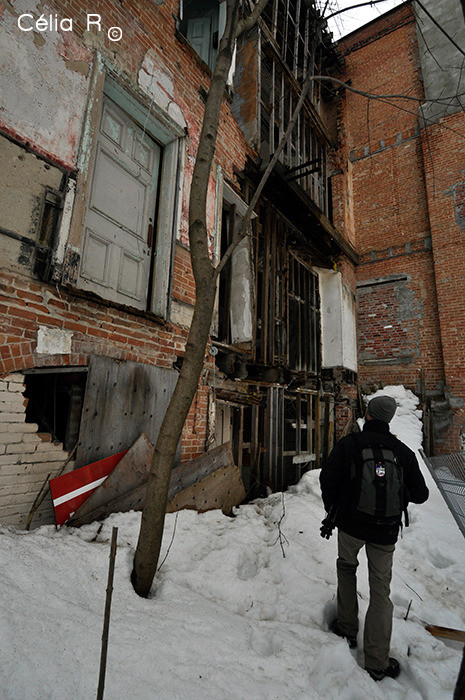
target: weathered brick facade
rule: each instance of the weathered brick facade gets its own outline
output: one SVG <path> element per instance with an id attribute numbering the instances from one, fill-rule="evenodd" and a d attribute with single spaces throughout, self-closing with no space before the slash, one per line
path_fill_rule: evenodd
<path id="1" fill-rule="evenodd" d="M 462 449 L 461 435 L 465 428 L 463 408 L 465 397 L 463 365 L 465 361 L 464 340 L 465 336 L 464 293 L 463 183 L 465 116 L 459 107 L 454 114 L 429 116 L 432 103 L 424 100 L 435 98 L 453 85 L 459 91 L 459 79 L 449 83 L 439 74 L 432 76 L 426 59 L 435 51 L 442 65 L 451 65 L 451 44 L 441 48 L 446 39 L 439 32 L 434 42 L 423 25 L 424 17 L 416 17 L 408 2 L 353 33 L 338 44 L 345 63 L 342 79 L 359 91 L 386 96 L 380 99 L 371 99 L 347 90 L 343 96 L 339 118 L 342 150 L 339 154 L 342 171 L 335 178 L 335 208 L 340 226 L 354 242 L 361 259 L 357 268 L 357 309 L 359 378 L 362 388 L 367 391 L 384 385 L 402 383 L 421 397 L 425 411 L 434 415 L 434 451 L 450 453 Z M 444 3 L 442 22 L 455 22 L 454 30 L 461 25 L 462 32 L 453 36 L 465 36 L 462 13 L 454 3 Z M 424 28 L 417 34 L 417 25 Z"/>
<path id="2" fill-rule="evenodd" d="M 216 43 L 225 15 L 225 0 L 197 3 L 175 0 L 96 1 L 91 9 L 73 0 L 52 0 L 46 5 L 35 0 L 26 11 L 13 1 L 0 10 L 2 48 L 0 79 L 0 170 L 5 183 L 0 190 L 0 378 L 23 388 L 15 412 L 0 411 L 7 430 L 19 435 L 18 421 L 34 450 L 15 452 L 7 438 L 0 440 L 0 521 L 22 527 L 43 479 L 58 472 L 62 460 L 77 444 L 76 467 L 85 464 L 83 448 L 90 435 L 83 434 L 81 416 L 91 416 L 101 430 L 94 457 L 111 448 L 126 449 L 129 427 L 149 426 L 153 441 L 182 361 L 195 298 L 188 239 L 189 192 Z M 221 280 L 217 313 L 199 387 L 183 431 L 178 457 L 184 462 L 221 441 L 231 441 L 245 480 L 256 493 L 285 486 L 321 459 L 353 417 L 356 402 L 354 329 L 355 251 L 330 221 L 327 156 L 335 144 L 334 102 L 322 102 L 317 85 L 312 105 L 308 99 L 294 134 L 259 202 L 253 236 L 236 253 Z M 299 50 L 294 58 L 273 11 L 239 42 L 233 88 L 225 92 L 207 198 L 207 227 L 212 256 L 218 258 L 246 210 L 267 158 L 277 145 L 299 95 L 298 75 L 309 66 L 307 32 L 316 16 L 313 1 L 293 5 Z M 319 298 L 335 300 L 322 344 L 330 349 L 336 334 L 339 348 L 322 366 Z M 194 47 L 188 21 L 208 9 L 210 45 Z M 64 442 L 51 446 L 51 465 L 45 472 L 38 430 Z M 332 65 L 335 56 L 327 38 L 320 54 Z M 52 509 L 37 513 L 33 525 L 51 520 Z M 112 401 L 119 405 L 118 426 L 112 423 Z M 105 427 L 117 436 L 103 446 Z M 121 30 L 120 40 L 112 41 L 108 29 Z M 299 329 L 288 328 L 291 308 Z M 282 13 L 282 2 L 269 2 Z"/>
<path id="3" fill-rule="evenodd" d="M 100 14 L 102 30 L 86 27 L 88 11 L 81 3 L 57 1 L 50 4 L 53 21 L 72 17 L 73 31 L 37 31 L 34 24 L 43 12 L 47 21 L 50 15 L 41 7 L 33 5 L 19 27 L 19 10 L 3 8 L 1 29 L 16 77 L 4 77 L 8 92 L 0 123 L 3 134 L 0 160 L 5 181 L 2 191 L 2 249 L 0 289 L 0 373 L 12 382 L 23 378 L 22 371 L 86 367 L 92 354 L 169 369 L 183 354 L 195 296 L 195 289 L 187 244 L 187 215 L 189 186 L 204 107 L 204 95 L 209 86 L 211 73 L 185 40 L 176 33 L 177 0 L 160 3 L 96 3 L 91 12 Z M 145 104 L 147 119 L 155 113 L 184 131 L 184 168 L 179 207 L 179 224 L 173 249 L 169 321 L 150 313 L 131 310 L 79 292 L 75 285 L 76 269 L 82 249 L 82 209 L 77 205 L 88 197 L 89 175 L 94 157 L 93 140 L 100 106 L 105 71 L 114 75 Z M 40 279 L 34 270 L 45 186 L 58 190 L 65 175 L 77 184 L 63 266 L 65 284 Z M 31 473 L 22 454 L 11 465 L 2 454 L 0 493 L 1 520 L 21 525 L 46 475 L 38 464 Z M 225 99 L 221 115 L 215 165 L 233 183 L 251 151 L 230 111 L 229 103 Z M 203 380 L 185 425 L 181 447 L 181 460 L 190 459 L 206 450 L 209 391 Z M 70 340 L 69 352 L 39 352 L 38 344 L 39 329 L 57 329 Z M 213 237 L 217 219 L 215 208 L 215 182 L 212 177 L 208 223 Z M 3 413 L 1 425 L 9 431 L 17 431 L 18 413 Z M 48 472 L 56 473 L 67 454 L 60 446 Z M 123 27 L 122 41 L 112 43 L 106 34 L 108 27 Z M 13 56 L 23 51 L 25 62 L 19 73 Z M 10 499 L 13 471 L 17 477 L 17 497 Z M 25 436 L 37 430 L 36 423 L 26 424 Z M 42 80 L 45 72 L 54 77 L 49 83 Z M 10 450 L 9 445 L 0 442 L 0 450 Z M 34 523 L 40 522 L 43 512 L 39 512 Z M 44 513 L 51 517 L 50 507 Z"/>

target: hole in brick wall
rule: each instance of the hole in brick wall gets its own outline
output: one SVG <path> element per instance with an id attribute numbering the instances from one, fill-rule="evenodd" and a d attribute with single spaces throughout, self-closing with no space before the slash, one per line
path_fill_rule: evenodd
<path id="1" fill-rule="evenodd" d="M 28 400 L 26 411 L 26 422 L 37 423 L 39 427 L 38 432 L 50 433 L 53 439 L 62 442 L 64 450 L 71 451 L 74 447 L 78 438 L 87 375 L 87 371 L 64 371 L 56 372 L 48 370 L 36 370 L 25 374 L 25 390 L 24 395 Z"/>

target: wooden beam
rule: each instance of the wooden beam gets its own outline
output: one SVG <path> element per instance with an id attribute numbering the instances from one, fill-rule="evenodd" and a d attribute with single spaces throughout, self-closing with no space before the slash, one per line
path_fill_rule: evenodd
<path id="1" fill-rule="evenodd" d="M 433 625 L 428 625 L 424 627 L 429 633 L 436 637 L 462 642 L 465 642 L 465 631 L 461 630 Z"/>

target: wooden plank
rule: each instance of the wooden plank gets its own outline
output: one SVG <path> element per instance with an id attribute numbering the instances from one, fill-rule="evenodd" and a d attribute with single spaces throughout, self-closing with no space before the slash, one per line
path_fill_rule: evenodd
<path id="1" fill-rule="evenodd" d="M 112 454 L 129 448 L 144 431 L 150 441 L 155 444 L 164 415 L 175 386 L 178 376 L 176 371 L 135 362 L 117 361 L 109 357 L 91 356 L 83 407 L 76 459 L 76 467 L 99 460 L 102 455 Z"/>
<path id="2" fill-rule="evenodd" d="M 448 639 L 456 641 L 465 642 L 465 631 L 461 630 L 433 625 L 428 625 L 424 627 L 431 634 L 436 637 Z"/>
<path id="3" fill-rule="evenodd" d="M 208 475 L 221 468 L 235 463 L 230 442 L 227 442 L 174 469 L 171 477 L 168 495 L 168 500 L 173 499 L 176 494 L 188 488 Z"/>
<path id="4" fill-rule="evenodd" d="M 86 500 L 76 511 L 68 524 L 73 525 L 82 525 L 94 520 L 94 512 L 103 508 L 103 513 L 108 504 L 126 495 L 147 481 L 154 450 L 153 446 L 144 432 L 125 454 L 105 480 Z"/>
<path id="5" fill-rule="evenodd" d="M 79 527 L 85 524 L 105 518 L 112 513 L 121 512 L 127 512 L 133 510 L 138 511 L 142 510 L 146 491 L 146 482 L 133 490 L 125 494 L 114 499 L 90 512 L 78 520 L 74 518 L 66 523 L 68 526 Z"/>
<path id="6" fill-rule="evenodd" d="M 171 509 L 176 509 L 175 501 L 176 496 L 187 490 L 187 495 L 176 502 L 181 507 L 187 507 L 196 508 L 195 501 L 199 503 L 204 510 L 211 509 L 205 507 L 205 498 L 201 497 L 206 492 L 208 496 L 208 503 L 211 508 L 231 508 L 244 500 L 246 496 L 239 469 L 234 465 L 231 446 L 228 442 L 174 469 L 171 477 L 168 495 L 168 501 Z M 146 481 L 129 492 L 119 495 L 94 509 L 79 519 L 75 517 L 66 524 L 73 526 L 79 526 L 105 517 L 114 512 L 127 512 L 131 510 L 142 510 L 146 491 Z M 206 483 L 199 488 L 189 491 L 195 485 L 213 474 L 217 474 L 213 478 L 215 486 Z"/>
<path id="7" fill-rule="evenodd" d="M 167 512 L 174 512 L 186 508 L 204 512 L 214 509 L 221 509 L 224 513 L 229 514 L 234 506 L 238 505 L 244 500 L 246 495 L 239 468 L 232 463 L 215 471 L 186 489 L 182 490 L 167 503 Z"/>

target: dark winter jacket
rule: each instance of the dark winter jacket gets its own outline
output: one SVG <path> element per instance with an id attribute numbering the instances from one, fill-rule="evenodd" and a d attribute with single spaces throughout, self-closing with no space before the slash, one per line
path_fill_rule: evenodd
<path id="1" fill-rule="evenodd" d="M 334 505 L 336 511 L 335 524 L 339 529 L 356 538 L 376 544 L 394 544 L 397 540 L 400 524 L 388 525 L 375 525 L 355 519 L 351 512 L 348 493 L 350 466 L 353 455 L 364 445 L 377 442 L 392 449 L 403 469 L 404 491 L 404 505 L 408 506 L 408 502 L 422 503 L 427 500 L 429 492 L 413 451 L 390 433 L 388 423 L 372 419 L 365 422 L 363 429 L 356 437 L 349 435 L 339 441 L 333 449 L 321 471 L 320 482 L 325 509 L 329 513 Z"/>

